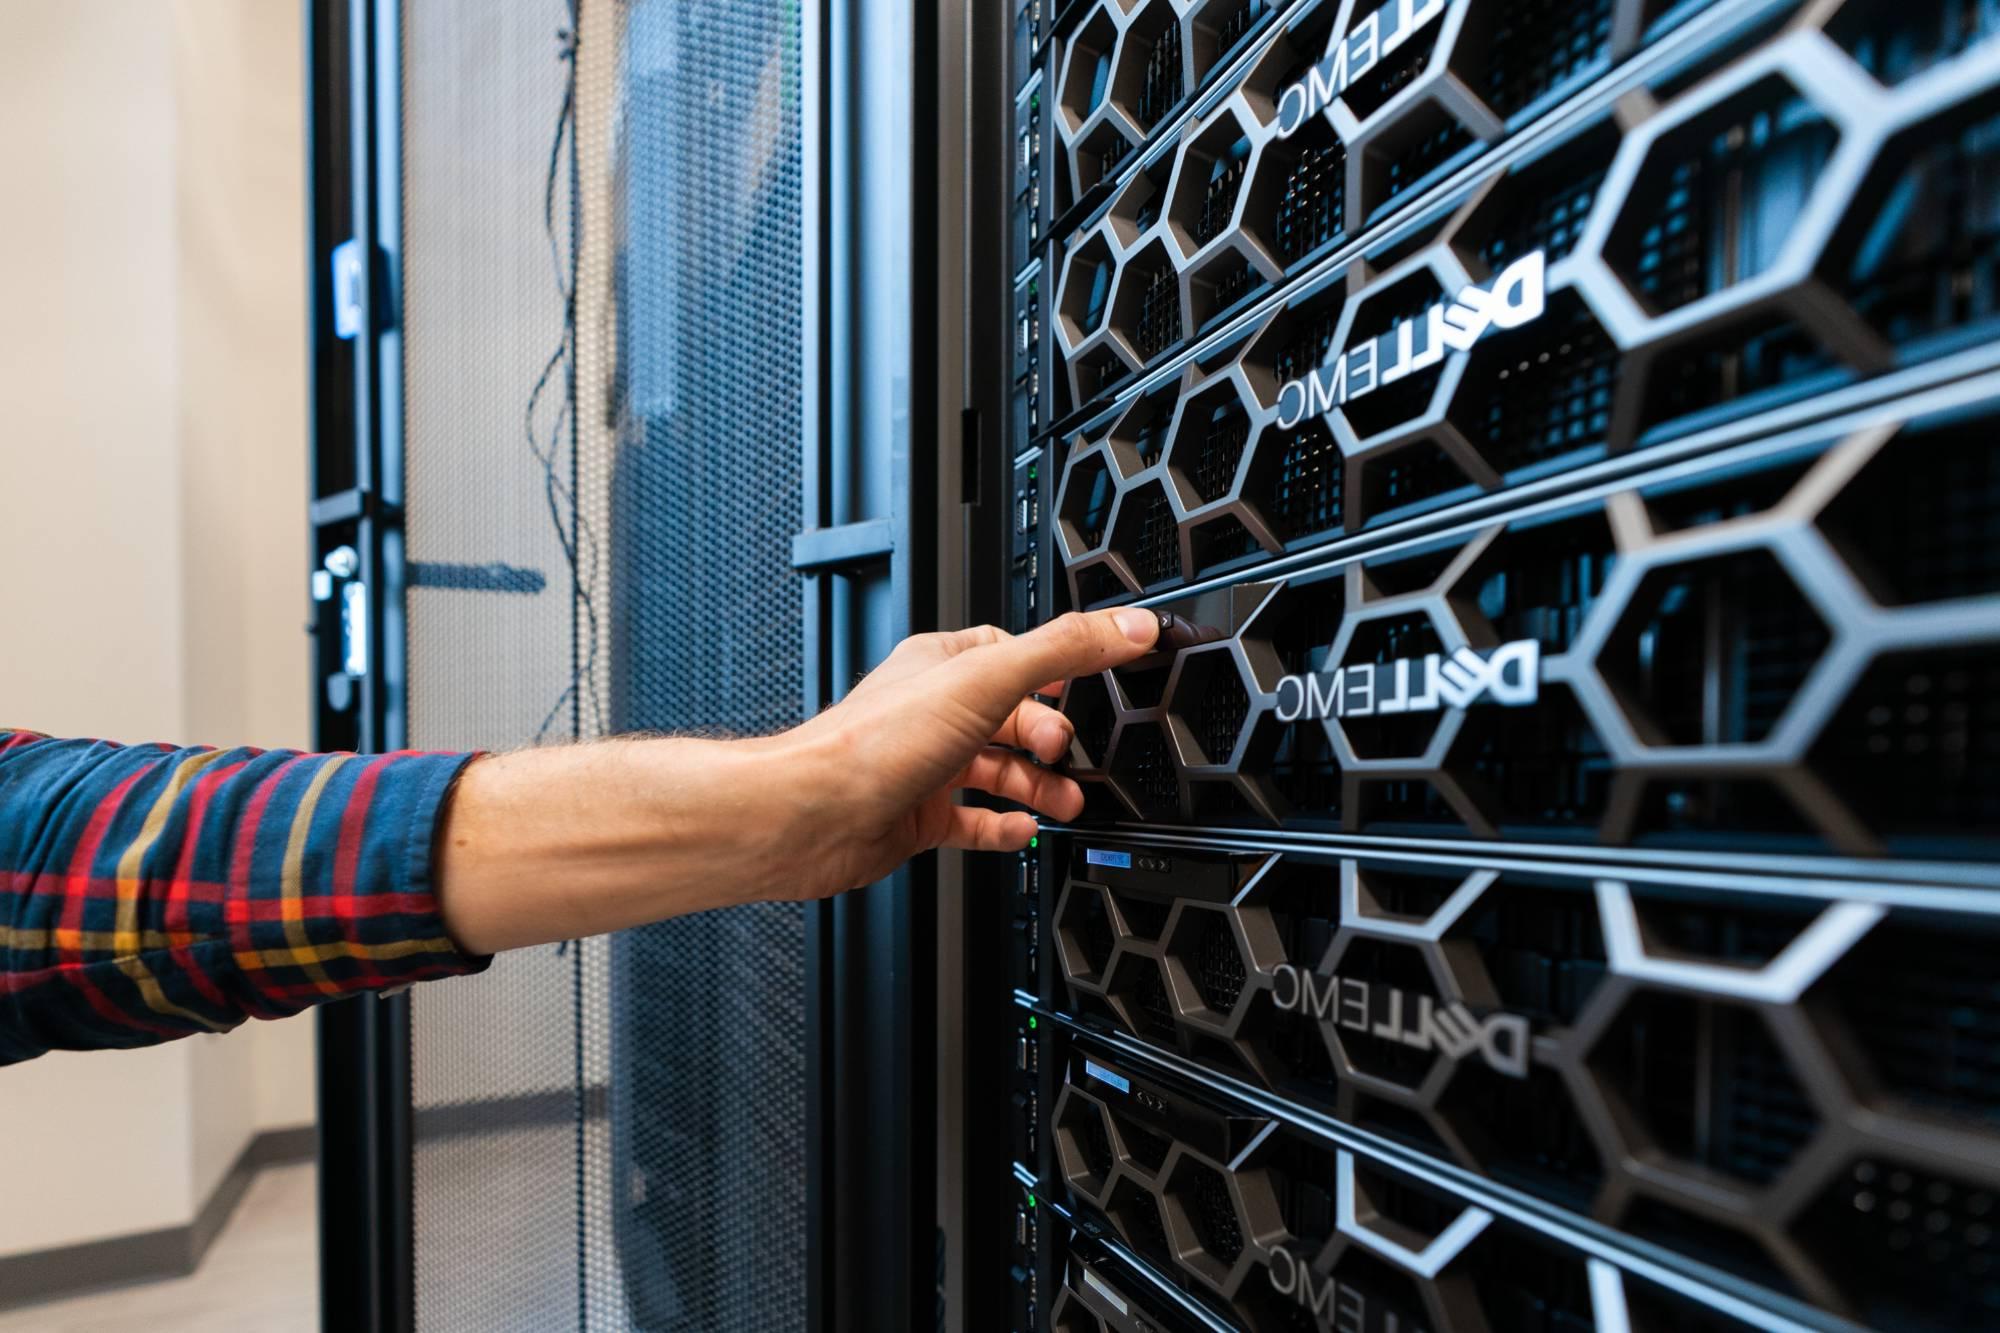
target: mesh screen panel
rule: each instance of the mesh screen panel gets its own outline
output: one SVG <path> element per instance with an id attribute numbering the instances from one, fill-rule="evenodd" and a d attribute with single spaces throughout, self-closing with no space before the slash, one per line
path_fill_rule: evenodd
<path id="1" fill-rule="evenodd" d="M 797 720 L 801 690 L 800 593 L 788 546 L 800 512 L 798 418 L 800 199 L 796 6 L 777 0 L 585 0 L 579 15 L 561 1 L 408 0 L 404 11 L 403 294 L 411 744 L 426 748 L 502 747 L 628 730 L 765 732 Z M 417 1314 L 420 1328 L 771 1330 L 805 1326 L 803 912 L 783 904 L 712 913 L 615 937 L 503 957 L 485 976 L 420 989 L 413 1000 Z"/>

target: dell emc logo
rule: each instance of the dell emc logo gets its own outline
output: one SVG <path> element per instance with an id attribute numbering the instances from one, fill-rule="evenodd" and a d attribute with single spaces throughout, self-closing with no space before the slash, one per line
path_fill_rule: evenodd
<path id="1" fill-rule="evenodd" d="M 1491 329 L 1514 329 L 1539 318 L 1545 310 L 1545 254 L 1538 249 L 1513 262 L 1488 284 L 1464 287 L 1452 299 L 1432 305 L 1419 318 L 1402 322 L 1357 348 L 1341 351 L 1302 378 L 1288 382 L 1280 389 L 1277 424 L 1285 430 L 1294 427 L 1310 415 L 1323 415 L 1344 404 L 1441 362 L 1448 351 L 1467 351 Z"/>
<path id="2" fill-rule="evenodd" d="M 1345 93 L 1347 89 L 1447 9 L 1449 0 L 1392 0 L 1357 23 L 1349 34 L 1321 61 L 1308 70 L 1305 78 L 1285 89 L 1279 100 L 1278 136 L 1288 137 Z"/>
<path id="3" fill-rule="evenodd" d="M 1434 653 L 1420 658 L 1348 665 L 1329 672 L 1284 676 L 1277 684 L 1275 716 L 1283 722 L 1427 712 L 1466 707 L 1482 700 L 1505 706 L 1534 704 L 1538 697 L 1540 644 L 1532 639 L 1506 643 L 1484 654 L 1463 646 L 1446 658 Z"/>
<path id="4" fill-rule="evenodd" d="M 1273 1289 L 1316 1316 L 1321 1324 L 1343 1333 L 1425 1333 L 1424 1324 L 1404 1321 L 1402 1313 L 1356 1286 L 1332 1275 L 1317 1273 L 1306 1260 L 1282 1245 L 1273 1248 L 1268 1272 Z"/>
<path id="5" fill-rule="evenodd" d="M 1477 1053 L 1493 1071 L 1515 1078 L 1525 1078 L 1528 1070 L 1529 1023 L 1520 1014 L 1496 1013 L 1481 1019 L 1459 1001 L 1439 1008 L 1431 996 L 1409 994 L 1397 988 L 1337 975 L 1323 975 L 1284 963 L 1274 970 L 1273 1003 L 1282 1010 L 1309 1015 L 1336 1027 L 1388 1040 L 1422 1051 L 1437 1050 L 1455 1062 Z"/>

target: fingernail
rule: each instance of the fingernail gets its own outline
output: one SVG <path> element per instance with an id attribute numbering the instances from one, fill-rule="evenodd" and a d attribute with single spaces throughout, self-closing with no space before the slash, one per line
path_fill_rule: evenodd
<path id="1" fill-rule="evenodd" d="M 1156 641 L 1160 627 L 1159 617 L 1154 613 L 1137 608 L 1124 608 L 1113 613 L 1116 622 L 1129 640 L 1136 644 L 1149 645 Z"/>
<path id="2" fill-rule="evenodd" d="M 1067 747 L 1069 739 L 1069 730 L 1062 723 L 1052 718 L 1047 718 L 1034 728 L 1032 739 L 1032 748 L 1039 755 L 1044 755 L 1054 752 L 1059 752 Z"/>

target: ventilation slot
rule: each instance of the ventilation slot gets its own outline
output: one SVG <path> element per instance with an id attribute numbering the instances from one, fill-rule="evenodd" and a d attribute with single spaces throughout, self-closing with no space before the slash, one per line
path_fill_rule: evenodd
<path id="1" fill-rule="evenodd" d="M 1143 360 L 1150 362 L 1180 339 L 1182 319 L 1178 277 L 1171 266 L 1163 265 L 1137 276 L 1144 284 L 1139 297 L 1138 316 L 1135 331 L 1135 346 Z"/>
<path id="2" fill-rule="evenodd" d="M 1239 138 L 1212 164 L 1201 207 L 1193 232 L 1197 244 L 1204 245 L 1222 234 L 1228 227 L 1233 216 L 1237 199 L 1246 171 L 1250 147 L 1248 140 Z"/>
<path id="3" fill-rule="evenodd" d="M 1288 543 L 1341 530 L 1342 498 L 1346 461 L 1323 423 L 1313 422 L 1291 432 L 1279 433 L 1274 430 L 1260 442 L 1260 451 L 1276 454 L 1275 474 L 1268 489 L 1261 488 L 1249 497 L 1267 517 L 1279 539 Z"/>
<path id="4" fill-rule="evenodd" d="M 1611 32 L 1613 0 L 1519 0 L 1496 6 L 1487 48 L 1490 60 L 1483 90 L 1487 104 L 1503 118 L 1508 118 L 1592 68 L 1607 56 Z"/>
<path id="5" fill-rule="evenodd" d="M 1305 147 L 1287 175 L 1275 217 L 1275 241 L 1281 257 L 1290 265 L 1344 234 L 1346 207 L 1346 159 L 1342 148 L 1336 142 L 1322 142 Z"/>
<path id="6" fill-rule="evenodd" d="M 1170 20 L 1149 49 L 1136 110 L 1140 125 L 1149 131 L 1175 107 L 1181 99 L 1183 79 L 1181 29 L 1178 21 Z"/>
<path id="7" fill-rule="evenodd" d="M 1855 1042 L 1862 1048 L 1883 1094 L 1890 1098 L 2000 1128 L 2000 982 L 1994 970 L 1995 941 L 1965 930 L 1925 929 L 1884 922 L 1840 962 L 1826 986 Z"/>
<path id="8" fill-rule="evenodd" d="M 1835 784 L 1852 809 L 1883 836 L 1952 844 L 1969 838 L 1984 842 L 2000 829 L 2000 649 L 1985 647 L 1892 654 L 1871 666 L 1828 725 L 1814 754 L 1813 766 Z"/>

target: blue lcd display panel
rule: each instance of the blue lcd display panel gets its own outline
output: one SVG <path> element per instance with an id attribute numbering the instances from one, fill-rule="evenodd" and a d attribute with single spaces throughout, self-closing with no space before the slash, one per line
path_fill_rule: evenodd
<path id="1" fill-rule="evenodd" d="M 1132 857 L 1130 853 L 1096 849 L 1086 849 L 1085 855 L 1087 864 L 1128 870 L 1132 868 Z"/>
<path id="2" fill-rule="evenodd" d="M 1130 1094 L 1131 1086 L 1129 1080 L 1087 1059 L 1084 1064 L 1084 1069 L 1087 1075 L 1124 1093 Z"/>

